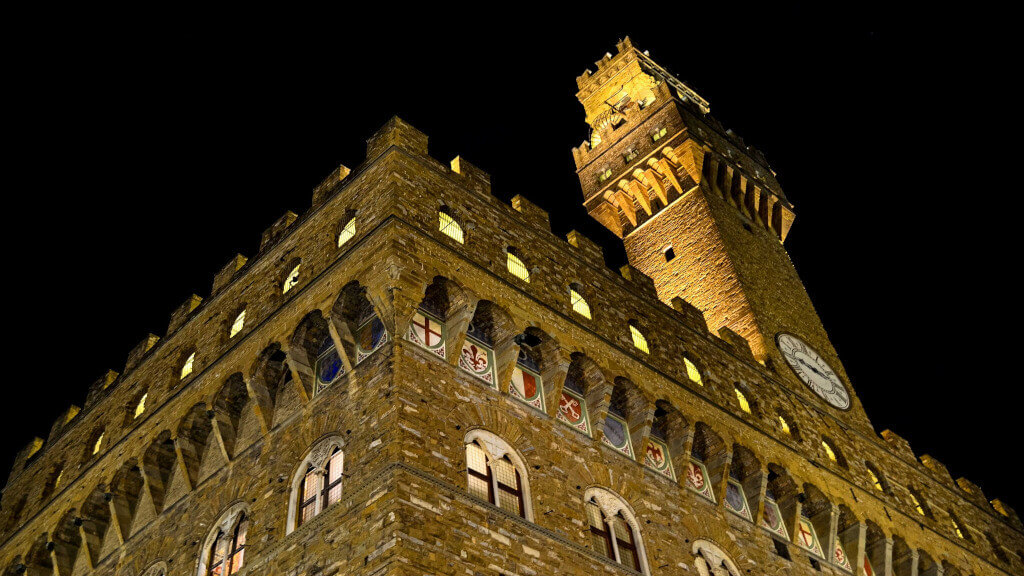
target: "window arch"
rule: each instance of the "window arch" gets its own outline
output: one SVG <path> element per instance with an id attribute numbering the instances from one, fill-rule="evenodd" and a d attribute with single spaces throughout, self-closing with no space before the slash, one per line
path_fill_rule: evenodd
<path id="1" fill-rule="evenodd" d="M 583 290 L 581 285 L 577 283 L 572 283 L 569 287 L 570 303 L 573 311 L 587 319 L 592 319 L 591 309 L 587 301 L 582 294 Z"/>
<path id="2" fill-rule="evenodd" d="M 584 504 L 589 524 L 591 545 L 594 551 L 616 562 L 643 574 L 649 574 L 645 551 L 639 529 L 639 525 L 631 508 L 620 496 L 604 488 L 591 487 L 584 492 Z"/>
<path id="3" fill-rule="evenodd" d="M 637 349 L 647 354 L 650 354 L 650 348 L 647 340 L 645 336 L 638 327 L 636 322 L 631 320 L 628 324 L 633 345 Z"/>
<path id="4" fill-rule="evenodd" d="M 281 285 L 282 293 L 286 294 L 298 285 L 301 271 L 301 261 L 296 259 L 288 269 L 289 271 L 282 281 Z"/>
<path id="5" fill-rule="evenodd" d="M 708 540 L 695 540 L 691 549 L 695 557 L 695 565 L 700 576 L 740 576 L 741 572 L 733 560 L 718 546 Z"/>
<path id="6" fill-rule="evenodd" d="M 919 515 L 929 518 L 933 518 L 930 508 L 926 500 L 920 491 L 913 487 L 909 487 L 908 492 L 912 505 Z"/>
<path id="7" fill-rule="evenodd" d="M 354 237 L 356 234 L 356 219 L 353 212 L 350 211 L 342 221 L 343 224 L 340 226 L 337 239 L 337 247 L 341 247 Z"/>
<path id="8" fill-rule="evenodd" d="M 704 385 L 702 378 L 701 372 L 694 362 L 688 357 L 684 356 L 683 360 L 688 379 L 697 384 L 703 387 Z"/>
<path id="9" fill-rule="evenodd" d="M 334 435 L 317 442 L 297 468 L 293 477 L 287 523 L 287 532 L 290 533 L 302 524 L 310 520 L 330 506 L 340 500 L 344 475 L 344 462 L 343 441 L 340 436 Z"/>
<path id="10" fill-rule="evenodd" d="M 507 442 L 491 432 L 481 429 L 470 430 L 465 437 L 467 477 L 468 491 L 474 496 L 533 522 L 533 513 L 529 485 L 527 478 L 525 461 Z"/>
<path id="11" fill-rule="evenodd" d="M 229 339 L 234 337 L 240 333 L 244 327 L 246 318 L 246 309 L 243 307 L 237 314 L 230 325 L 228 332 Z"/>
<path id="12" fill-rule="evenodd" d="M 834 441 L 827 437 L 822 437 L 821 446 L 829 460 L 843 468 L 847 468 L 847 462 L 843 454 Z"/>
<path id="13" fill-rule="evenodd" d="M 465 244 L 464 232 L 463 228 L 453 215 L 447 206 L 441 206 L 438 212 L 439 224 L 439 231 L 460 244 Z"/>
<path id="14" fill-rule="evenodd" d="M 520 251 L 510 246 L 507 250 L 507 270 L 514 276 L 527 283 L 530 283 L 531 272 L 523 260 Z"/>
<path id="15" fill-rule="evenodd" d="M 192 350 L 185 358 L 181 366 L 179 380 L 183 380 L 193 373 L 196 352 Z"/>
<path id="16" fill-rule="evenodd" d="M 878 468 L 872 462 L 865 462 L 865 464 L 868 474 L 869 479 L 876 490 L 886 494 L 890 493 L 889 488 L 884 476 Z"/>
<path id="17" fill-rule="evenodd" d="M 247 532 L 250 524 L 245 503 L 238 503 L 222 514 L 210 531 L 201 548 L 197 572 L 197 576 L 226 576 L 237 573 L 244 565 Z"/>

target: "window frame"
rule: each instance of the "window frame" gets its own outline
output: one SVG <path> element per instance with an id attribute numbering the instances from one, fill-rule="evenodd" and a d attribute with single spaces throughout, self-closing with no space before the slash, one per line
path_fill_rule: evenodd
<path id="1" fill-rule="evenodd" d="M 342 488 L 335 500 L 330 500 L 330 491 L 339 486 L 344 487 L 345 471 L 345 446 L 343 438 L 338 433 L 323 438 L 312 446 L 293 473 L 286 523 L 286 534 L 290 534 L 323 513 L 331 506 L 340 501 L 344 493 Z M 336 482 L 330 482 L 329 477 L 331 471 L 330 467 L 333 460 L 339 453 L 341 470 Z M 312 500 L 304 498 L 306 481 L 312 477 L 318 482 Z M 313 513 L 308 519 L 303 519 L 303 511 L 309 506 L 313 506 Z"/>
<path id="2" fill-rule="evenodd" d="M 478 428 L 468 432 L 464 439 L 464 453 L 467 460 L 465 464 L 467 475 L 467 493 L 468 489 L 469 476 L 488 483 L 488 503 L 510 514 L 513 513 L 502 507 L 498 501 L 499 491 L 510 495 L 518 500 L 520 517 L 530 522 L 534 521 L 531 493 L 525 460 L 507 441 L 487 430 Z M 494 473 L 491 462 L 503 460 L 513 467 L 518 488 L 511 487 L 501 482 Z M 471 468 L 468 461 L 468 450 L 471 444 L 483 452 L 487 473 L 485 474 Z"/>
<path id="3" fill-rule="evenodd" d="M 465 227 L 459 221 L 447 206 L 443 206 L 438 209 L 438 231 L 450 239 L 457 242 L 461 245 L 465 245 L 466 241 Z M 447 223 L 444 219 L 447 218 Z"/>

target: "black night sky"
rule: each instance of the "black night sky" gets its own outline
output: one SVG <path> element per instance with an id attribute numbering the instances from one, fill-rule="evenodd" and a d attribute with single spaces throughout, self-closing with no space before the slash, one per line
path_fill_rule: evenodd
<path id="1" fill-rule="evenodd" d="M 121 371 L 128 351 L 149 332 L 163 336 L 171 311 L 192 292 L 207 296 L 214 273 L 236 252 L 254 255 L 261 231 L 289 209 L 300 214 L 309 207 L 312 187 L 340 163 L 353 168 L 362 161 L 365 139 L 395 113 L 429 135 L 432 156 L 445 161 L 458 154 L 491 173 L 495 195 L 504 200 L 521 193 L 550 212 L 556 235 L 577 228 L 604 245 L 610 266 L 623 264 L 621 244 L 583 212 L 570 149 L 588 136 L 574 80 L 625 35 L 710 101 L 715 116 L 767 155 L 798 215 L 786 246 L 877 430 L 890 428 L 927 453 L 1024 513 L 1007 458 L 1020 450 L 1019 322 L 1020 210 L 1017 142 L 1008 142 L 1020 126 L 1010 89 L 1017 64 L 994 74 L 984 68 L 1012 49 L 1012 38 L 965 21 L 871 9 L 687 7 L 685 3 L 646 5 L 628 3 L 562 20 L 523 8 L 464 23 L 453 5 L 411 16 L 359 15 L 355 8 L 294 18 L 276 13 L 86 14 L 24 23 L 25 37 L 5 58 L 6 214 L 9 374 L 0 453 L 5 466 L 34 435 L 45 437 L 54 418 L 71 403 L 82 404 L 88 385 L 109 367 Z"/>

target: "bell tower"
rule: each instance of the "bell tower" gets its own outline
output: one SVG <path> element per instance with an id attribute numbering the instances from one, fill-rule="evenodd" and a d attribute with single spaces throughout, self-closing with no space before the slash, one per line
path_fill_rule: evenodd
<path id="1" fill-rule="evenodd" d="M 586 71 L 577 78 L 578 95 L 591 130 L 590 138 L 573 151 L 587 212 L 623 240 L 629 263 L 652 278 L 663 302 L 679 296 L 703 311 L 712 332 L 726 326 L 747 339 L 757 360 L 768 363 L 801 393 L 811 392 L 789 367 L 776 342 L 780 335 L 792 334 L 817 351 L 843 382 L 850 396 L 849 406 L 825 405 L 827 409 L 863 413 L 835 351 L 783 245 L 795 214 L 764 156 L 711 116 L 709 103 L 625 39 L 617 44 L 617 55 L 606 54 L 597 64 L 596 72 Z"/>

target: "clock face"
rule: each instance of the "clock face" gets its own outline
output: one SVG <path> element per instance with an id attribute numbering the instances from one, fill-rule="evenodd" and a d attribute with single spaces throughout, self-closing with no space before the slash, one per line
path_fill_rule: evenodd
<path id="1" fill-rule="evenodd" d="M 820 397 L 833 407 L 845 410 L 851 407 L 850 397 L 840 378 L 816 350 L 796 336 L 786 333 L 780 333 L 776 338 L 778 347 L 787 363 L 801 381 Z"/>

